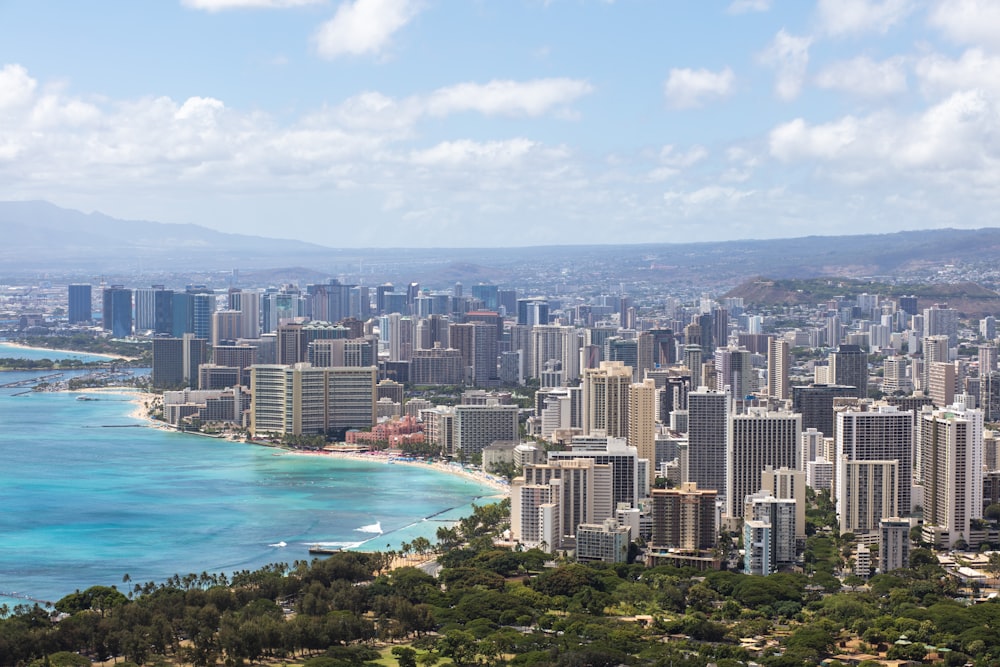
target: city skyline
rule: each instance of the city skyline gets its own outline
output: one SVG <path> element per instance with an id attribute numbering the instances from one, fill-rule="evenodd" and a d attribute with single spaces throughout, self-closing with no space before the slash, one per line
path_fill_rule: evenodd
<path id="1" fill-rule="evenodd" d="M 424 247 L 674 242 L 990 226 L 995 206 L 997 83 L 999 9 L 976 0 L 780 3 L 746 0 L 702 6 L 608 2 L 439 3 L 402 0 L 181 0 L 130 6 L 61 4 L 58 11 L 19 0 L 0 7 L 0 200 L 40 200 L 124 218 L 199 224 L 222 231 L 306 240 L 335 247 L 369 247 L 386 243 Z"/>

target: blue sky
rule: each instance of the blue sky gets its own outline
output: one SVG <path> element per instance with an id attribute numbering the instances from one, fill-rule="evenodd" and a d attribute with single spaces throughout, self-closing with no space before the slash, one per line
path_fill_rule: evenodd
<path id="1" fill-rule="evenodd" d="M 0 0 L 0 199 L 37 199 L 123 218 L 199 224 L 224 231 L 307 240 L 331 246 L 515 246 L 549 244 L 675 242 L 899 231 L 906 229 L 997 226 L 1000 185 L 1000 3 L 993 0 L 739 0 L 688 2 L 676 0 L 320 0 Z"/>

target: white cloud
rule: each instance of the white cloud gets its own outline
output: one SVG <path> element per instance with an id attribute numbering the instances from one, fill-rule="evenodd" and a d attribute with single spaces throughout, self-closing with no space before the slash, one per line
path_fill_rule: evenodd
<path id="1" fill-rule="evenodd" d="M 551 78 L 526 81 L 494 80 L 486 84 L 462 83 L 436 90 L 422 102 L 428 113 L 438 116 L 459 112 L 476 111 L 486 115 L 539 116 L 555 108 L 563 107 L 592 92 L 595 88 L 586 81 L 564 78 Z"/>
<path id="2" fill-rule="evenodd" d="M 923 91 L 931 96 L 946 95 L 959 90 L 984 90 L 995 96 L 1000 96 L 1000 56 L 991 56 L 979 48 L 966 50 L 957 60 L 938 54 L 932 54 L 921 59 L 916 63 L 915 71 L 920 80 Z"/>
<path id="3" fill-rule="evenodd" d="M 752 12 L 765 12 L 770 10 L 771 6 L 771 0 L 733 0 L 726 11 L 731 14 L 740 14 Z"/>
<path id="4" fill-rule="evenodd" d="M 885 33 L 893 26 L 901 21 L 915 9 L 916 3 L 912 0 L 884 0 L 880 2 L 873 0 L 819 0 L 817 7 L 819 18 L 823 31 L 830 35 L 839 36 L 869 32 Z"/>
<path id="5" fill-rule="evenodd" d="M 388 44 L 391 37 L 414 18 L 419 10 L 417 3 L 412 0 L 346 0 L 338 8 L 333 18 L 321 25 L 315 36 L 316 48 L 321 56 L 332 59 L 344 55 L 361 55 L 381 52 Z"/>
<path id="6" fill-rule="evenodd" d="M 815 84 L 822 88 L 844 91 L 851 94 L 868 97 L 877 97 L 905 92 L 907 88 L 907 80 L 904 66 L 905 62 L 902 57 L 895 57 L 877 63 L 864 55 L 850 60 L 832 63 L 816 75 Z"/>
<path id="7" fill-rule="evenodd" d="M 786 101 L 796 98 L 801 90 L 809 59 L 809 49 L 813 39 L 809 37 L 796 37 L 782 29 L 776 35 L 773 41 L 759 56 L 761 63 L 776 69 L 775 91 L 779 98 Z"/>
<path id="8" fill-rule="evenodd" d="M 831 173 L 847 179 L 861 180 L 913 178 L 912 170 L 951 176 L 978 171 L 977 178 L 1000 178 L 1000 138 L 994 130 L 1000 120 L 1000 109 L 979 91 L 962 91 L 954 94 L 920 114 L 909 116 L 880 112 L 863 117 L 849 116 L 827 123 L 812 125 L 800 118 L 776 127 L 770 134 L 770 154 L 782 162 L 815 162 L 820 166 L 826 164 L 837 165 Z"/>
<path id="9" fill-rule="evenodd" d="M 709 154 L 708 150 L 702 146 L 698 145 L 692 146 L 687 152 L 680 152 L 676 150 L 674 145 L 666 145 L 660 150 L 659 159 L 661 163 L 668 166 L 681 167 L 689 167 L 707 158 Z"/>
<path id="10" fill-rule="evenodd" d="M 5 65 L 0 71 L 0 109 L 20 107 L 29 104 L 33 99 L 37 83 L 33 78 L 29 76 L 27 71 L 22 65 Z"/>
<path id="11" fill-rule="evenodd" d="M 951 39 L 957 42 L 983 46 L 1000 47 L 1000 4 L 993 0 L 937 0 L 929 13 L 929 23 L 940 30 Z"/>
<path id="12" fill-rule="evenodd" d="M 304 6 L 322 3 L 326 0 L 181 0 L 183 5 L 191 8 L 213 12 L 236 9 L 281 8 L 286 8 Z"/>
<path id="13" fill-rule="evenodd" d="M 673 68 L 670 72 L 667 80 L 664 85 L 664 91 L 668 106 L 679 109 L 700 107 L 709 99 L 723 98 L 731 94 L 734 87 L 735 77 L 731 69 L 727 67 L 717 73 L 706 69 Z"/>
<path id="14" fill-rule="evenodd" d="M 729 186 L 709 185 L 690 191 L 669 191 L 663 194 L 663 200 L 668 203 L 676 203 L 686 208 L 700 207 L 709 204 L 718 204 L 733 205 L 756 194 L 755 190 L 740 190 Z"/>
<path id="15" fill-rule="evenodd" d="M 413 151 L 409 159 L 415 164 L 423 166 L 441 166 L 456 167 L 477 164 L 491 167 L 504 166 L 511 166 L 517 163 L 530 152 L 539 148 L 535 142 L 522 138 L 504 141 L 478 142 L 468 140 L 446 141 L 424 150 Z"/>

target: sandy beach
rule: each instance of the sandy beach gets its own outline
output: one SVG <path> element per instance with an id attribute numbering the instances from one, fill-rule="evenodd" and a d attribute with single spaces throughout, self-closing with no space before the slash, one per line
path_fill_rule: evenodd
<path id="1" fill-rule="evenodd" d="M 100 387 L 65 390 L 69 393 L 84 394 L 113 394 L 129 396 L 129 401 L 132 405 L 132 410 L 128 413 L 129 417 L 144 420 L 148 426 L 155 427 L 170 428 L 165 424 L 149 417 L 149 411 L 154 401 L 161 398 L 161 396 L 134 388 L 133 387 Z"/>
<path id="2" fill-rule="evenodd" d="M 306 456 L 333 456 L 365 461 L 373 461 L 385 464 L 429 468 L 445 473 L 460 476 L 491 487 L 497 491 L 496 497 L 502 497 L 509 494 L 510 487 L 504 480 L 479 470 L 464 468 L 460 465 L 437 461 L 429 463 L 422 460 L 402 460 L 398 454 L 384 451 L 376 452 L 362 452 L 330 450 L 316 451 L 301 451 L 282 448 L 287 455 Z"/>
<path id="3" fill-rule="evenodd" d="M 283 455 L 306 456 L 334 456 L 366 461 L 373 461 L 389 465 L 395 465 L 426 468 L 430 467 L 440 472 L 460 476 L 491 487 L 497 491 L 496 497 L 506 497 L 511 489 L 505 480 L 479 470 L 465 468 L 458 464 L 439 461 L 430 463 L 420 460 L 403 460 L 396 454 L 384 451 L 375 452 L 338 451 L 334 449 L 327 449 L 320 451 L 303 451 L 272 445 L 250 442 L 256 446 L 268 446 L 282 450 Z M 129 396 L 134 408 L 129 412 L 129 417 L 143 420 L 149 427 L 174 430 L 171 426 L 148 416 L 154 401 L 163 399 L 159 395 L 128 387 L 100 387 L 72 390 L 72 393 L 87 394 L 116 394 Z M 238 442 L 243 442 L 242 438 L 228 438 Z"/>
<path id="4" fill-rule="evenodd" d="M 104 358 L 109 360 L 122 359 L 129 361 L 135 360 L 135 357 L 127 357 L 101 353 L 88 352 L 77 350 L 71 350 L 51 348 L 47 348 L 30 346 L 19 343 L 8 341 L 3 341 L 3 345 L 14 348 L 19 349 L 31 350 L 43 352 L 56 352 L 66 354 L 77 354 L 86 355 Z"/>

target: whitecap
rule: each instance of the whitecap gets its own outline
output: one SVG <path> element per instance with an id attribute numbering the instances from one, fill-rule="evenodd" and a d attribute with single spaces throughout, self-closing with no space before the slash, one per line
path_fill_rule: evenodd
<path id="1" fill-rule="evenodd" d="M 287 543 L 284 541 L 280 541 L 277 543 L 269 544 L 268 547 L 282 548 L 287 546 Z"/>
<path id="2" fill-rule="evenodd" d="M 361 532 L 379 534 L 383 533 L 380 521 L 377 521 L 373 524 L 363 526 L 354 530 Z"/>

